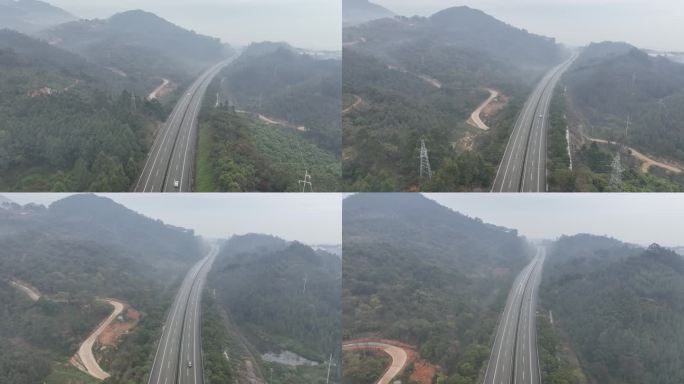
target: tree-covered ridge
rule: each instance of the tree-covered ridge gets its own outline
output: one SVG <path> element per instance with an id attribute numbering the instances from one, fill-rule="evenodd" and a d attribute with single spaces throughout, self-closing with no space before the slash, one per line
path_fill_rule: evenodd
<path id="1" fill-rule="evenodd" d="M 5 190 L 18 191 L 127 191 L 136 179 L 155 125 L 166 116 L 164 109 L 157 101 L 147 101 L 126 91 L 113 91 L 127 88 L 127 81 L 119 82 L 112 74 L 76 55 L 12 31 L 0 31 L 0 122 L 0 187 Z"/>
<path id="2" fill-rule="evenodd" d="M 544 277 L 540 291 L 543 305 L 552 310 L 555 323 L 568 337 L 584 371 L 596 381 L 603 383 L 680 383 L 684 378 L 680 369 L 684 361 L 684 332 L 681 325 L 684 321 L 684 260 L 680 255 L 654 244 L 645 249 L 602 238 L 584 236 L 564 238 L 554 245 L 544 272 Z"/>
<path id="3" fill-rule="evenodd" d="M 216 291 L 217 302 L 228 312 L 231 318 L 244 332 L 248 340 L 260 353 L 290 351 L 322 365 L 326 364 L 331 353 L 337 362 L 340 357 L 340 315 L 341 261 L 339 257 L 325 252 L 315 250 L 299 242 L 283 243 L 268 236 L 248 235 L 252 238 L 246 241 L 242 236 L 234 237 L 224 245 L 209 276 L 208 287 Z M 325 383 L 325 370 L 320 370 L 314 382 Z M 338 375 L 333 371 L 331 379 Z"/>
<path id="4" fill-rule="evenodd" d="M 684 101 L 684 65 L 669 60 L 663 57 L 651 57 L 645 52 L 623 43 L 612 43 L 606 42 L 591 45 L 584 50 L 578 59 L 563 78 L 573 105 L 585 124 L 585 133 L 593 137 L 607 139 L 625 144 L 652 155 L 678 161 L 684 161 L 684 113 L 680 107 Z"/>
<path id="5" fill-rule="evenodd" d="M 375 335 L 416 345 L 422 357 L 441 367 L 450 380 L 477 380 L 487 358 L 499 315 L 514 276 L 527 260 L 528 248 L 515 231 L 487 224 L 475 219 L 466 217 L 417 194 L 367 194 L 348 197 L 343 204 L 344 248 L 343 281 L 343 336 L 346 340 Z"/>
<path id="6" fill-rule="evenodd" d="M 533 84 L 544 72 L 563 57 L 564 51 L 552 39 L 535 35 L 503 23 L 479 11 L 464 7 L 453 7 L 438 13 L 429 18 L 417 17 L 384 18 L 344 29 L 343 100 L 361 100 L 359 105 L 343 115 L 344 179 L 349 190 L 372 191 L 422 190 L 433 191 L 477 191 L 489 189 L 517 114 Z M 484 87 L 495 88 L 509 100 L 505 107 L 488 120 L 491 131 L 485 132 L 466 124 L 471 112 L 489 96 Z M 436 173 L 434 181 L 419 177 L 418 154 L 421 139 L 426 140 L 432 168 Z"/>
<path id="7" fill-rule="evenodd" d="M 249 45 L 237 60 L 223 70 L 215 80 L 219 85 L 219 96 L 238 108 L 265 115 L 270 118 L 285 121 L 295 127 L 303 127 L 307 130 L 300 134 L 324 149 L 339 156 L 341 146 L 340 127 L 341 59 L 322 59 L 301 52 L 283 43 L 260 43 Z"/>
<path id="8" fill-rule="evenodd" d="M 116 14 L 107 19 L 80 20 L 59 25 L 42 31 L 39 36 L 57 46 L 79 54 L 105 67 L 113 68 L 135 78 L 154 77 L 165 77 L 179 81 L 188 79 L 188 75 L 194 75 L 209 65 L 218 62 L 228 53 L 218 38 L 201 35 L 173 24 L 151 13 L 139 10 L 134 10 Z"/>
<path id="9" fill-rule="evenodd" d="M 0 323 L 0 339 L 16 346 L 15 352 L 0 354 L 0 366 L 7 368 L 0 371 L 0 382 L 31 384 L 44 381 L 58 365 L 63 365 L 97 324 L 111 312 L 111 306 L 98 302 L 96 298 L 113 297 L 127 302 L 142 313 L 142 317 L 131 333 L 122 337 L 116 351 L 106 357 L 106 368 L 112 375 L 108 383 L 143 382 L 149 371 L 164 315 L 184 271 L 201 253 L 200 245 L 192 233 L 139 215 L 107 199 L 88 195 L 76 195 L 52 204 L 49 208 L 36 206 L 0 208 Z M 33 303 L 8 283 L 15 279 L 34 286 L 43 296 Z M 36 366 L 25 365 L 22 359 L 27 356 Z"/>

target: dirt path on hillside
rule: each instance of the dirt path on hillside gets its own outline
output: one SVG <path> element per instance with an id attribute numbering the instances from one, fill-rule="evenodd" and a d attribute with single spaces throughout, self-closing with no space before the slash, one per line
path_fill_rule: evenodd
<path id="1" fill-rule="evenodd" d="M 10 284 L 16 288 L 21 292 L 27 295 L 34 302 L 39 300 L 41 296 L 40 292 L 36 288 L 29 285 L 16 279 L 11 279 Z"/>
<path id="2" fill-rule="evenodd" d="M 674 163 L 668 163 L 656 160 L 642 153 L 631 147 L 624 146 L 629 150 L 630 154 L 638 160 L 642 162 L 641 171 L 647 173 L 652 166 L 658 167 L 671 172 L 678 174 L 684 172 L 684 167 Z M 604 144 L 621 145 L 623 144 L 612 141 L 602 139 L 598 139 L 592 138 L 586 135 L 583 135 L 584 138 L 592 142 L 600 143 Z"/>
<path id="3" fill-rule="evenodd" d="M 162 84 L 160 85 L 149 94 L 147 98 L 149 100 L 157 99 L 165 95 L 169 92 L 171 88 L 171 83 L 169 79 L 163 78 Z"/>
<path id="4" fill-rule="evenodd" d="M 360 105 L 363 101 L 363 100 L 360 96 L 354 95 L 353 96 L 355 99 L 354 103 L 349 106 L 342 111 L 342 113 L 343 115 L 351 111 Z"/>
<path id="5" fill-rule="evenodd" d="M 442 88 L 442 84 L 436 79 L 426 75 L 422 74 L 417 74 L 409 71 L 403 68 L 397 67 L 388 64 L 387 69 L 394 70 L 413 76 L 424 81 L 434 87 L 440 89 Z"/>
<path id="6" fill-rule="evenodd" d="M 260 121 L 265 123 L 269 125 L 276 125 L 296 130 L 302 132 L 309 131 L 306 127 L 294 124 L 281 120 L 271 117 L 266 116 L 261 114 L 247 111 L 243 110 L 236 110 L 237 113 L 245 114 L 254 117 Z"/>
<path id="7" fill-rule="evenodd" d="M 386 353 L 391 357 L 392 361 L 390 365 L 381 378 L 377 382 L 377 384 L 388 384 L 405 369 L 408 362 L 409 352 L 403 348 L 393 345 L 381 342 L 366 341 L 368 342 L 352 342 L 343 344 L 343 350 L 353 351 L 356 350 L 380 350 Z"/>
<path id="8" fill-rule="evenodd" d="M 481 119 L 481 115 L 483 110 L 493 101 L 498 97 L 499 93 L 492 89 L 487 88 L 487 91 L 489 91 L 490 95 L 477 109 L 473 111 L 470 117 L 467 121 L 468 124 L 486 131 L 490 129 Z"/>
<path id="9" fill-rule="evenodd" d="M 104 299 L 99 301 L 107 302 L 114 307 L 113 312 L 101 323 L 98 326 L 81 345 L 78 351 L 70 360 L 71 363 L 79 369 L 92 376 L 98 379 L 103 380 L 107 379 L 110 375 L 101 368 L 98 363 L 93 354 L 93 347 L 96 341 L 99 336 L 115 318 L 121 314 L 126 304 L 113 299 Z"/>

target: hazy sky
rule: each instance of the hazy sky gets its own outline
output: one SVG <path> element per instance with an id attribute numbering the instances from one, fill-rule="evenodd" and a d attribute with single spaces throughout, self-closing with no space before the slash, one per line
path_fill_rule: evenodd
<path id="1" fill-rule="evenodd" d="M 106 18 L 115 13 L 135 9 L 140 9 L 151 12 L 185 28 L 194 30 L 200 33 L 217 37 L 232 44 L 245 45 L 254 41 L 286 41 L 298 47 L 312 49 L 341 50 L 341 0 L 45 0 L 53 5 L 63 8 L 80 18 Z"/>
<path id="2" fill-rule="evenodd" d="M 464 5 L 482 10 L 503 21 L 521 28 L 525 28 L 532 32 L 557 38 L 561 42 L 573 45 L 585 45 L 592 41 L 625 41 L 641 48 L 664 50 L 684 51 L 684 1 L 680 0 L 473 0 L 469 1 L 451 0 L 371 0 L 403 15 L 429 15 L 439 10 L 453 6 Z"/>
<path id="3" fill-rule="evenodd" d="M 586 233 L 611 236 L 623 241 L 645 245 L 655 242 L 665 246 L 679 246 L 684 245 L 682 222 L 684 218 L 684 194 L 662 194 L 658 193 L 644 194 L 629 193 L 625 194 L 590 194 L 573 193 L 569 194 L 426 194 L 427 197 L 455 210 L 472 217 L 478 217 L 486 222 L 511 228 L 518 229 L 520 233 L 532 239 L 555 238 L 563 234 L 572 235 L 579 233 Z"/>
<path id="4" fill-rule="evenodd" d="M 135 194 L 131 193 L 105 194 L 98 195 L 107 197 L 135 211 L 155 219 L 159 219 L 166 223 L 186 228 L 194 229 L 197 233 L 210 238 L 225 238 L 234 234 L 257 233 L 271 234 L 289 240 L 296 240 L 310 245 L 323 244 L 341 244 L 341 224 L 342 196 L 338 194 L 308 194 L 286 193 L 261 194 L 251 193 L 215 194 L 194 193 L 190 194 Z M 70 194 L 36 193 L 3 193 L 2 195 L 20 204 L 35 203 L 47 205 Z"/>

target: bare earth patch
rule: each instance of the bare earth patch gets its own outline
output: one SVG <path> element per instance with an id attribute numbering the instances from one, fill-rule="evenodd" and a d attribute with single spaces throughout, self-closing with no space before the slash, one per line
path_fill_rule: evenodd
<path id="1" fill-rule="evenodd" d="M 352 340 L 343 343 L 343 350 L 377 350 L 385 352 L 392 358 L 392 362 L 382 377 L 378 380 L 377 384 L 387 384 L 392 383 L 394 379 L 402 373 L 410 363 L 414 363 L 414 370 L 409 378 L 419 384 L 432 384 L 434 376 L 437 371 L 437 366 L 433 365 L 422 359 L 414 346 L 399 341 L 376 338 L 365 338 L 363 339 Z"/>

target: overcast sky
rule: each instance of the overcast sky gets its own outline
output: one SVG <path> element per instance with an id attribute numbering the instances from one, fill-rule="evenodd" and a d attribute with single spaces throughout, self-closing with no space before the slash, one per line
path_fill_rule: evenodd
<path id="1" fill-rule="evenodd" d="M 403 15 L 429 15 L 439 10 L 453 6 L 464 5 L 482 10 L 501 20 L 532 32 L 557 38 L 561 42 L 572 45 L 585 45 L 592 41 L 625 41 L 641 48 L 664 50 L 684 51 L 684 1 L 680 0 L 473 0 L 469 1 L 451 0 L 371 0 Z"/>
<path id="2" fill-rule="evenodd" d="M 80 18 L 106 18 L 115 13 L 135 9 L 140 9 L 151 12 L 187 29 L 192 29 L 200 33 L 221 38 L 225 42 L 244 46 L 255 41 L 286 41 L 295 46 L 310 49 L 341 50 L 341 0 L 45 0 L 50 3 L 66 10 Z"/>
<path id="3" fill-rule="evenodd" d="M 425 196 L 455 210 L 472 217 L 479 217 L 485 222 L 516 229 L 522 234 L 531 239 L 553 239 L 563 234 L 570 235 L 585 233 L 611 236 L 623 241 L 644 245 L 648 245 L 655 242 L 665 246 L 684 246 L 682 227 L 684 216 L 684 194 L 662 194 L 658 193 L 642 194 L 631 193 L 621 194 L 590 194 L 572 193 L 570 194 L 426 194 Z"/>
<path id="4" fill-rule="evenodd" d="M 185 194 L 136 194 L 132 193 L 104 194 L 97 195 L 108 197 L 128 208 L 152 218 L 161 220 L 166 223 L 186 228 L 194 229 L 197 233 L 210 238 L 225 238 L 234 234 L 256 233 L 271 234 L 290 241 L 295 240 L 312 245 L 332 245 L 341 243 L 341 225 L 342 195 L 318 193 L 314 194 L 283 193 L 263 194 L 250 193 L 208 194 L 199 193 Z M 3 193 L 2 195 L 20 204 L 35 203 L 47 205 L 70 194 L 34 193 Z"/>

